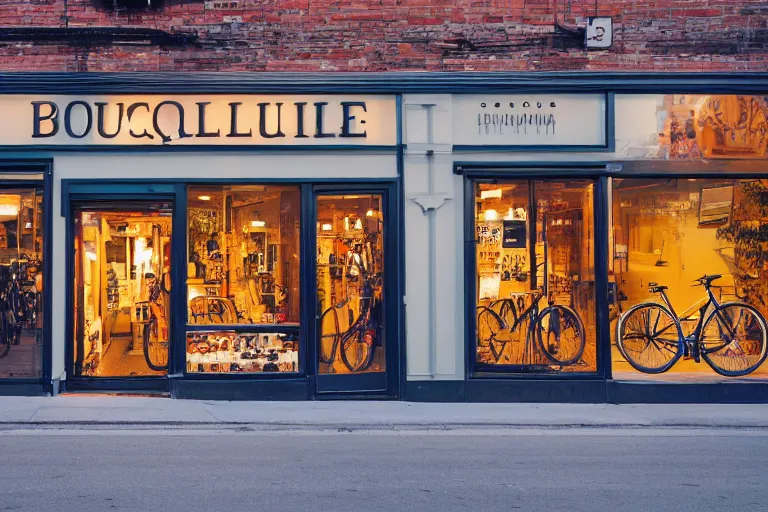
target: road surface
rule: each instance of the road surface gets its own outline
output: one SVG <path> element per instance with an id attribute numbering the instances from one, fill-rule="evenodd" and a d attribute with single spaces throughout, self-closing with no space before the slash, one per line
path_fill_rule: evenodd
<path id="1" fill-rule="evenodd" d="M 243 432 L 220 430 L 131 431 L 0 431 L 0 511 L 113 511 L 312 511 L 420 511 L 595 511 L 754 512 L 768 510 L 768 431 L 696 430 L 691 437 L 683 430 L 651 430 L 558 429 L 535 430 L 428 432 Z"/>

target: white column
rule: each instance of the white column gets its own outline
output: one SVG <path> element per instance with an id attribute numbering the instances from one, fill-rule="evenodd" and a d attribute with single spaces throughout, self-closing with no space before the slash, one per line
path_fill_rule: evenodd
<path id="1" fill-rule="evenodd" d="M 451 97 L 447 95 L 409 95 L 404 98 L 405 140 L 407 147 L 405 156 L 404 183 L 405 192 L 406 300 L 407 380 L 463 380 L 463 288 L 462 217 L 462 180 L 453 174 L 453 163 L 451 151 Z"/>

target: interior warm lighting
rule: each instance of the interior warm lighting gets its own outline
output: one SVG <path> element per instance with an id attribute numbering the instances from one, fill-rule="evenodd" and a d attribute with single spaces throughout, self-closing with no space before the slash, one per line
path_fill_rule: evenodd
<path id="1" fill-rule="evenodd" d="M 146 237 L 138 237 L 135 242 L 134 249 L 134 265 L 141 265 L 150 262 L 152 255 L 152 249 L 147 247 Z"/>
<path id="2" fill-rule="evenodd" d="M 206 195 L 205 195 L 198 196 L 198 199 L 202 201 L 209 201 L 211 200 L 211 196 Z"/>
<path id="3" fill-rule="evenodd" d="M 369 217 L 373 217 L 374 215 L 374 211 L 371 209 L 370 209 L 366 212 L 366 216 Z"/>
<path id="4" fill-rule="evenodd" d="M 25 229 L 32 229 L 33 226 L 31 222 L 26 222 L 25 225 Z"/>
<path id="5" fill-rule="evenodd" d="M 499 198 L 499 200 L 502 196 L 502 190 L 500 189 L 494 189 L 490 190 L 482 190 L 480 193 L 480 199 Z"/>
<path id="6" fill-rule="evenodd" d="M 332 229 L 332 225 L 329 223 L 324 223 L 321 228 L 323 232 L 324 231 L 331 231 Z"/>
<path id="7" fill-rule="evenodd" d="M 262 228 L 266 226 L 266 222 L 261 220 L 255 220 L 251 221 L 251 226 L 254 227 Z"/>
<path id="8" fill-rule="evenodd" d="M 354 229 L 358 230 L 362 230 L 362 223 L 361 219 L 358 218 L 355 223 L 354 228 Z"/>
<path id="9" fill-rule="evenodd" d="M 14 217 L 18 215 L 18 206 L 11 204 L 0 204 L 0 216 Z"/>
<path id="10" fill-rule="evenodd" d="M 484 211 L 484 217 L 485 221 L 493 221 L 497 220 L 498 216 L 497 211 L 492 209 L 491 209 Z"/>

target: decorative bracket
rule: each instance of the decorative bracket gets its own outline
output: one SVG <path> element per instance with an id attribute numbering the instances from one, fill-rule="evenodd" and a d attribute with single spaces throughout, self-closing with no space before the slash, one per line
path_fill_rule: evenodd
<path id="1" fill-rule="evenodd" d="M 426 214 L 431 210 L 437 210 L 447 202 L 451 200 L 450 196 L 446 194 L 432 194 L 430 195 L 418 195 L 409 197 L 409 199 L 421 207 L 424 214 Z"/>

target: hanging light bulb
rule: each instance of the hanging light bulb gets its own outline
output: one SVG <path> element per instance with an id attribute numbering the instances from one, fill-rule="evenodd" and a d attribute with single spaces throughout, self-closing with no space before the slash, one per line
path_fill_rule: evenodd
<path id="1" fill-rule="evenodd" d="M 374 215 L 374 211 L 371 209 L 370 209 L 366 212 L 366 216 L 369 217 L 373 217 Z"/>
<path id="2" fill-rule="evenodd" d="M 362 222 L 360 218 L 358 218 L 355 223 L 354 228 L 357 230 L 362 230 Z"/>
<path id="3" fill-rule="evenodd" d="M 484 211 L 484 217 L 485 221 L 494 221 L 498 219 L 498 215 L 496 210 L 491 209 Z"/>

